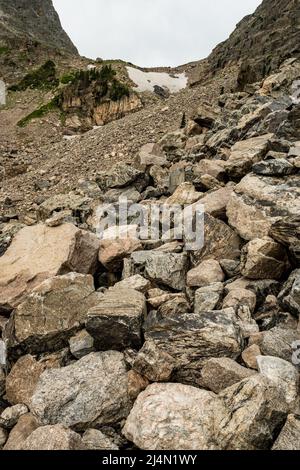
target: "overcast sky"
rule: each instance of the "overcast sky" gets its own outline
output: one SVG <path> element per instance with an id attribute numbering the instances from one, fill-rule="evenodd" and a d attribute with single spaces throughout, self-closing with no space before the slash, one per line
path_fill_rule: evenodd
<path id="1" fill-rule="evenodd" d="M 91 58 L 101 57 L 105 59 L 123 59 L 141 66 L 175 66 L 206 57 L 217 44 L 226 39 L 233 30 L 237 22 L 241 20 L 244 16 L 253 12 L 262 0 L 52 0 L 60 16 L 63 26 L 79 50 L 81 54 Z"/>

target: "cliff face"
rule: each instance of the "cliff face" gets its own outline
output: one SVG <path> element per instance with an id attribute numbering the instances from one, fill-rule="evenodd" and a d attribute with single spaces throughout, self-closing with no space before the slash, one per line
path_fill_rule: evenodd
<path id="1" fill-rule="evenodd" d="M 223 42 L 215 48 L 209 58 L 209 62 L 214 72 L 228 65 L 239 62 L 241 64 L 240 77 L 241 87 L 246 83 L 254 82 L 267 75 L 278 67 L 287 58 L 300 56 L 300 0 L 264 0 L 253 14 L 245 17 L 238 25 L 227 41 Z"/>
<path id="2" fill-rule="evenodd" d="M 59 50 L 72 54 L 78 54 L 77 50 L 68 36 L 62 28 L 59 17 L 53 6 L 52 0 L 0 0 L 0 42 L 10 45 L 20 45 L 28 43 L 37 42 L 50 49 Z"/>

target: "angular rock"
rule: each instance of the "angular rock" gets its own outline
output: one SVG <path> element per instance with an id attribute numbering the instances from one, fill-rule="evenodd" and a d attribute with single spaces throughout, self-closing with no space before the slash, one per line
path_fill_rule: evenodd
<path id="1" fill-rule="evenodd" d="M 258 345 L 263 355 L 270 356 L 278 357 L 288 362 L 292 362 L 293 354 L 293 350 L 292 346 L 296 341 L 300 341 L 300 332 L 291 329 L 287 329 L 277 326 L 267 331 L 264 331 L 258 334 L 251 336 L 249 342 L 249 346 L 254 344 Z"/>
<path id="2" fill-rule="evenodd" d="M 142 391 L 146 389 L 149 384 L 149 380 L 148 379 L 132 369 L 128 373 L 128 392 L 130 399 L 134 402 L 138 396 Z"/>
<path id="3" fill-rule="evenodd" d="M 163 151 L 161 150 L 160 146 L 154 143 L 149 143 L 142 146 L 139 153 L 140 163 L 147 166 L 154 165 L 158 165 L 162 166 L 166 164 L 167 160 L 165 155 Z"/>
<path id="4" fill-rule="evenodd" d="M 231 150 L 231 154 L 228 160 L 225 164 L 225 168 L 227 172 L 231 178 L 236 179 L 240 178 L 246 175 L 251 169 L 253 164 L 258 162 L 263 159 L 267 152 L 270 148 L 270 141 L 274 135 L 270 134 L 266 134 L 261 136 L 253 138 L 238 142 L 233 146 Z"/>
<path id="5" fill-rule="evenodd" d="M 82 438 L 82 442 L 85 448 L 89 450 L 118 450 L 118 447 L 107 437 L 100 431 L 95 429 L 89 429 L 83 434 Z"/>
<path id="6" fill-rule="evenodd" d="M 184 253 L 180 254 L 152 252 L 145 253 L 145 276 L 151 280 L 179 291 L 183 290 L 185 286 L 185 278 L 187 267 L 187 255 Z"/>
<path id="7" fill-rule="evenodd" d="M 191 259 L 194 266 L 198 265 L 202 261 L 209 259 L 214 259 L 218 261 L 222 259 L 237 259 L 240 255 L 240 245 L 241 241 L 238 235 L 227 225 L 223 222 L 205 213 L 204 218 L 204 247 L 200 250 L 191 252 Z"/>
<path id="8" fill-rule="evenodd" d="M 70 224 L 65 224 L 53 229 L 40 224 L 30 227 L 26 227 L 19 231 L 7 251 L 0 259 L 0 311 L 12 310 L 24 299 L 25 295 L 46 279 L 61 274 L 74 271 L 85 274 L 94 274 L 96 267 L 99 241 L 93 234 L 82 231 Z"/>
<path id="9" fill-rule="evenodd" d="M 252 170 L 255 174 L 269 176 L 284 176 L 292 174 L 296 172 L 296 168 L 290 163 L 286 159 L 278 158 L 270 159 L 257 163 L 253 165 Z"/>
<path id="10" fill-rule="evenodd" d="M 180 184 L 175 191 L 172 196 L 165 201 L 165 204 L 172 206 L 173 205 L 185 205 L 192 204 L 199 200 L 202 196 L 202 193 L 196 191 L 193 184 L 188 182 L 183 182 L 185 183 Z"/>
<path id="11" fill-rule="evenodd" d="M 289 266 L 288 258 L 285 250 L 283 246 L 275 242 L 270 237 L 266 237 L 262 239 L 253 239 L 242 249 L 241 274 L 247 278 L 254 279 L 275 279 L 279 280 L 287 270 Z"/>
<path id="12" fill-rule="evenodd" d="M 256 303 L 256 297 L 255 293 L 250 290 L 241 288 L 232 289 L 223 300 L 223 308 L 233 308 L 237 309 L 241 306 L 245 306 L 249 307 L 250 311 L 253 313 L 255 309 Z"/>
<path id="13" fill-rule="evenodd" d="M 219 180 L 224 180 L 225 174 L 224 166 L 224 162 L 221 160 L 210 160 L 204 159 L 195 165 L 195 166 L 193 170 L 195 176 L 209 175 Z"/>
<path id="14" fill-rule="evenodd" d="M 86 450 L 80 435 L 60 424 L 57 425 L 40 427 L 31 433 L 29 437 L 25 441 L 22 446 L 21 450 L 26 451 L 65 451 Z"/>
<path id="15" fill-rule="evenodd" d="M 88 311 L 86 323 L 86 328 L 89 334 L 94 338 L 96 347 L 101 350 L 107 350 L 111 349 L 122 350 L 128 347 L 140 348 L 142 341 L 142 324 L 146 311 L 146 300 L 144 295 L 136 290 L 130 289 L 113 288 L 105 293 L 97 305 Z"/>
<path id="16" fill-rule="evenodd" d="M 298 174 L 280 178 L 267 177 L 251 174 L 247 174 L 235 188 L 235 190 L 230 199 L 227 208 L 227 215 L 230 226 L 236 229 L 240 236 L 246 240 L 251 240 L 255 238 L 261 238 L 268 236 L 271 226 L 283 217 L 290 217 L 299 216 L 300 210 L 300 178 Z"/>
<path id="17" fill-rule="evenodd" d="M 280 243 L 288 247 L 292 259 L 296 266 L 300 268 L 300 216 L 296 216 L 292 217 L 286 217 L 279 220 L 272 225 L 268 234 L 274 239 Z"/>
<path id="18" fill-rule="evenodd" d="M 223 292 L 223 283 L 215 283 L 210 285 L 196 290 L 195 294 L 194 307 L 194 311 L 196 314 L 200 314 L 204 312 L 211 311 L 215 309 L 219 303 Z"/>
<path id="19" fill-rule="evenodd" d="M 219 396 L 224 402 L 230 414 L 230 418 L 222 427 L 223 440 L 226 450 L 260 450 L 269 449 L 274 439 L 276 431 L 284 422 L 286 418 L 288 408 L 282 391 L 278 388 L 274 382 L 259 374 L 255 374 L 254 376 L 246 379 L 224 390 Z"/>
<path id="20" fill-rule="evenodd" d="M 123 429 L 123 433 L 127 439 L 133 442 L 138 448 L 146 450 L 217 450 L 221 448 L 221 442 L 219 441 L 218 430 L 227 416 L 226 409 L 220 400 L 212 393 L 192 387 L 180 384 L 169 383 L 167 384 L 155 384 L 151 385 L 139 395 Z"/>
<path id="21" fill-rule="evenodd" d="M 7 440 L 7 431 L 5 429 L 1 428 L 0 429 L 0 449 L 1 451 L 3 447 Z"/>
<path id="22" fill-rule="evenodd" d="M 258 356 L 257 358 L 258 368 L 259 372 L 263 375 L 271 380 L 277 384 L 278 388 L 282 389 L 287 403 L 294 403 L 299 393 L 299 374 L 296 368 L 290 363 L 284 360 L 277 357 L 267 356 Z"/>
<path id="23" fill-rule="evenodd" d="M 226 217 L 226 211 L 227 205 L 230 199 L 233 192 L 233 187 L 224 187 L 226 188 L 221 188 L 206 194 L 206 195 L 199 200 L 199 203 L 203 205 L 205 213 L 209 214 L 214 217 L 222 219 Z"/>
<path id="24" fill-rule="evenodd" d="M 205 362 L 205 363 L 202 369 L 201 374 L 205 388 L 207 388 L 215 393 L 219 393 L 223 390 L 255 374 L 255 372 L 243 367 L 236 362 L 229 358 L 214 358 Z"/>
<path id="25" fill-rule="evenodd" d="M 278 451 L 287 451 L 300 450 L 300 421 L 299 416 L 289 415 L 287 418 L 286 422 L 274 444 L 271 450 Z"/>
<path id="26" fill-rule="evenodd" d="M 278 297 L 278 300 L 283 309 L 285 309 L 295 315 L 300 315 L 300 268 L 292 273 L 287 281 L 284 285 Z"/>
<path id="27" fill-rule="evenodd" d="M 109 188 L 120 188 L 128 186 L 133 183 L 137 184 L 143 177 L 143 172 L 134 168 L 134 167 L 123 162 L 116 164 L 109 172 L 104 172 L 98 175 L 97 182 L 101 189 L 105 190 Z"/>
<path id="28" fill-rule="evenodd" d="M 127 238 L 113 239 L 112 240 L 106 239 L 100 240 L 99 260 L 102 264 L 104 266 L 111 271 L 115 271 L 119 270 L 122 264 L 123 259 L 130 254 L 135 251 L 141 249 L 141 242 L 136 238 L 125 237 Z"/>
<path id="29" fill-rule="evenodd" d="M 21 357 L 14 365 L 6 379 L 6 397 L 8 402 L 12 405 L 16 405 L 21 403 L 29 406 L 30 401 L 40 376 L 46 367 L 41 362 L 37 362 L 34 357 L 30 355 L 26 355 Z"/>
<path id="30" fill-rule="evenodd" d="M 149 381 L 154 382 L 167 382 L 171 377 L 173 371 L 175 367 L 175 361 L 172 356 L 164 352 L 156 346 L 156 344 L 150 341 L 146 341 L 141 349 L 138 354 L 133 364 L 133 369 L 143 376 L 145 376 Z"/>
<path id="31" fill-rule="evenodd" d="M 127 416 L 129 409 L 129 401 L 127 387 L 127 373 L 123 355 L 113 351 L 99 353 L 93 353 L 83 358 L 77 362 L 64 368 L 47 370 L 41 376 L 31 402 L 31 411 L 37 418 L 42 425 L 61 423 L 66 426 L 82 430 L 94 424 L 101 425 L 115 424 Z"/>
<path id="32" fill-rule="evenodd" d="M 190 313 L 178 315 L 170 316 L 158 321 L 150 322 L 145 327 L 145 336 L 146 340 L 153 341 L 157 348 L 167 353 L 176 360 L 176 367 L 179 369 L 189 367 L 193 364 L 198 364 L 211 357 L 228 357 L 235 359 L 240 355 L 243 345 L 243 341 L 237 318 L 232 308 L 222 311 L 205 312 L 200 315 Z"/>
<path id="33" fill-rule="evenodd" d="M 206 260 L 201 263 L 195 268 L 191 270 L 187 273 L 187 285 L 190 287 L 202 287 L 207 286 L 214 283 L 223 282 L 225 278 L 225 276 L 218 261 L 214 260 Z"/>
<path id="34" fill-rule="evenodd" d="M 0 428 L 1 426 L 8 429 L 9 429 L 13 428 L 16 424 L 21 416 L 27 413 L 28 413 L 28 407 L 23 404 L 18 404 L 11 407 L 6 408 L 2 413 L 0 416 Z"/>
<path id="35" fill-rule="evenodd" d="M 9 344 L 10 348 L 20 348 L 26 352 L 36 353 L 59 349 L 68 346 L 68 340 L 84 323 L 86 319 L 88 311 L 92 306 L 96 305 L 101 294 L 95 292 L 93 278 L 89 275 L 83 275 L 75 273 L 70 273 L 65 275 L 51 278 L 43 282 L 37 287 L 27 296 L 26 300 L 19 305 L 12 316 L 10 322 L 13 328 L 13 334 L 9 338 Z"/>
<path id="36" fill-rule="evenodd" d="M 257 357 L 261 355 L 261 352 L 259 347 L 255 344 L 251 345 L 253 346 L 250 346 L 244 350 L 242 354 L 242 358 L 247 367 L 251 368 L 252 369 L 258 370 Z"/>
<path id="37" fill-rule="evenodd" d="M 22 415 L 19 419 L 17 423 L 11 431 L 8 438 L 3 450 L 8 451 L 21 450 L 23 445 L 25 441 L 32 433 L 34 431 L 39 427 L 38 423 L 35 417 L 30 413 Z"/>
<path id="38" fill-rule="evenodd" d="M 137 274 L 137 275 L 132 276 L 125 279 L 115 284 L 114 288 L 127 289 L 133 289 L 138 291 L 142 293 L 145 293 L 150 289 L 151 285 L 150 281 L 141 276 L 141 275 Z"/>
<path id="39" fill-rule="evenodd" d="M 178 314 L 187 313 L 191 308 L 186 298 L 180 297 L 178 296 L 162 304 L 158 309 L 158 313 L 163 319 L 163 317 L 172 316 Z"/>
<path id="40" fill-rule="evenodd" d="M 70 350 L 72 354 L 76 359 L 80 359 L 85 356 L 95 351 L 94 344 L 94 340 L 90 334 L 85 330 L 83 330 L 79 332 L 69 340 L 70 348 Z"/>
<path id="41" fill-rule="evenodd" d="M 50 218 L 53 214 L 58 213 L 65 211 L 68 211 L 68 216 L 72 217 L 76 219 L 78 223 L 84 223 L 92 211 L 91 208 L 91 199 L 83 196 L 75 195 L 77 194 L 62 194 L 51 197 L 41 204 L 38 209 L 38 216 L 39 220 L 44 221 Z"/>

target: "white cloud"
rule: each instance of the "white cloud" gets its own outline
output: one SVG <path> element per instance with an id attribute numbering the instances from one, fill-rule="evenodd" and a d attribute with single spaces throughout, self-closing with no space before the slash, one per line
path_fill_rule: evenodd
<path id="1" fill-rule="evenodd" d="M 55 7 L 60 15 L 63 26 L 79 50 L 81 54 L 92 58 L 101 57 L 107 59 L 114 59 L 118 58 L 130 61 L 140 66 L 172 66 L 181 64 L 206 57 L 217 44 L 226 39 L 235 27 L 236 23 L 246 15 L 252 13 L 261 2 L 260 0 L 133 0 L 53 0 Z"/>

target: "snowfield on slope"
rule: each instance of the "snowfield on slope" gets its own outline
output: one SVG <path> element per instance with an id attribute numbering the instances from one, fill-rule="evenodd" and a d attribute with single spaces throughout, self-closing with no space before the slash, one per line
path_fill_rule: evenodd
<path id="1" fill-rule="evenodd" d="M 154 91 L 154 87 L 157 86 L 168 89 L 170 93 L 176 93 L 182 89 L 186 88 L 188 82 L 188 78 L 185 73 L 171 75 L 165 72 L 144 72 L 138 69 L 128 66 L 127 65 L 127 70 L 130 78 L 137 86 L 137 91 L 141 92 L 148 91 Z"/>

